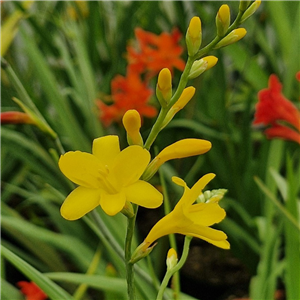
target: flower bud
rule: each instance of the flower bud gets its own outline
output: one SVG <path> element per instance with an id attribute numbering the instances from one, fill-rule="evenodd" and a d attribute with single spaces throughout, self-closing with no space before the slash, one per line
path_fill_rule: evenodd
<path id="1" fill-rule="evenodd" d="M 167 266 L 167 270 L 173 269 L 177 264 L 178 260 L 177 252 L 174 250 L 176 249 L 170 248 L 167 254 L 166 264 Z"/>
<path id="2" fill-rule="evenodd" d="M 126 201 L 124 206 L 122 210 L 121 209 L 121 213 L 125 215 L 127 218 L 131 218 L 135 216 L 133 208 L 131 203 L 127 201 Z"/>
<path id="3" fill-rule="evenodd" d="M 0 114 L 1 124 L 35 124 L 35 121 L 26 113 L 15 111 L 11 111 L 7 112 L 3 112 Z"/>
<path id="4" fill-rule="evenodd" d="M 165 68 L 161 70 L 158 76 L 158 80 L 156 88 L 156 94 L 159 101 L 162 107 L 166 107 L 168 104 L 172 96 L 172 78 L 170 70 L 167 68 Z"/>
<path id="5" fill-rule="evenodd" d="M 161 129 L 163 129 L 173 118 L 175 114 L 183 108 L 184 108 L 194 95 L 195 93 L 195 88 L 191 86 L 184 89 L 181 95 L 175 104 L 171 107 L 166 116 L 162 124 Z"/>
<path id="6" fill-rule="evenodd" d="M 217 63 L 218 59 L 217 57 L 213 56 L 208 56 L 196 61 L 193 64 L 190 71 L 188 78 L 189 80 L 197 77 L 203 73 L 205 71 L 211 68 Z"/>
<path id="7" fill-rule="evenodd" d="M 141 118 L 139 113 L 135 110 L 128 110 L 124 115 L 122 121 L 125 129 L 127 133 L 127 140 L 129 145 L 138 145 L 143 146 L 143 141 L 142 137 L 140 133 L 141 123 Z"/>
<path id="8" fill-rule="evenodd" d="M 242 23 L 246 21 L 252 14 L 254 14 L 259 7 L 261 3 L 261 1 L 259 0 L 257 0 L 251 4 L 250 7 L 246 10 L 241 19 L 240 23 Z"/>
<path id="9" fill-rule="evenodd" d="M 219 37 L 223 37 L 226 33 L 229 27 L 230 23 L 230 10 L 228 5 L 222 5 L 219 10 L 217 14 L 216 19 L 217 34 Z"/>
<path id="10" fill-rule="evenodd" d="M 247 31 L 243 28 L 239 28 L 234 30 L 233 30 L 225 37 L 219 42 L 218 42 L 214 48 L 215 49 L 221 48 L 222 47 L 227 46 L 236 42 L 243 38 L 246 35 Z"/>
<path id="11" fill-rule="evenodd" d="M 186 42 L 189 56 L 194 56 L 198 51 L 201 45 L 202 40 L 202 36 L 201 21 L 199 17 L 193 17 L 190 22 L 186 35 Z"/>
<path id="12" fill-rule="evenodd" d="M 200 139 L 194 139 L 184 139 L 174 143 L 167 147 L 162 150 L 152 161 L 148 166 L 145 171 L 142 177 L 142 180 L 148 181 L 157 171 L 159 167 L 167 161 L 174 159 L 183 158 L 198 155 L 205 153 L 211 149 L 211 143 L 208 141 Z"/>
<path id="13" fill-rule="evenodd" d="M 252 1 L 248 1 L 242 0 L 240 2 L 239 9 L 242 13 L 243 12 L 247 9 L 251 2 Z"/>

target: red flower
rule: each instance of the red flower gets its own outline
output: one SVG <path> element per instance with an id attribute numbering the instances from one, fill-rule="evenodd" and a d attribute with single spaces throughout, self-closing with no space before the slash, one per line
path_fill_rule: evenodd
<path id="1" fill-rule="evenodd" d="M 22 112 L 14 111 L 10 111 L 8 112 L 4 112 L 0 114 L 1 125 L 2 124 L 35 124 L 34 120 L 27 114 Z"/>
<path id="2" fill-rule="evenodd" d="M 22 293 L 26 296 L 26 300 L 43 300 L 47 299 L 47 295 L 33 282 L 32 282 L 21 281 L 16 284 L 20 287 Z"/>
<path id="3" fill-rule="evenodd" d="M 300 144 L 300 112 L 293 103 L 284 97 L 281 92 L 282 86 L 278 79 L 275 75 L 271 75 L 269 79 L 269 88 L 261 90 L 258 94 L 259 101 L 256 107 L 255 119 L 253 123 L 255 125 L 262 125 L 266 126 L 268 125 L 272 126 L 265 130 L 265 133 L 268 138 L 278 138 L 295 141 Z"/>
<path id="4" fill-rule="evenodd" d="M 146 83 L 142 82 L 140 77 L 137 73 L 129 71 L 126 77 L 118 75 L 112 80 L 111 85 L 112 94 L 111 96 L 113 103 L 112 105 L 107 105 L 102 101 L 98 99 L 97 103 L 100 110 L 100 117 L 105 126 L 109 126 L 113 121 L 120 121 L 126 111 L 130 109 L 134 109 L 138 111 L 140 115 L 151 118 L 156 116 L 157 112 L 156 108 L 147 104 L 149 100 L 153 93 L 151 89 L 147 87 Z"/>
<path id="5" fill-rule="evenodd" d="M 186 63 L 179 57 L 183 52 L 183 48 L 178 43 L 182 35 L 181 34 L 178 29 L 173 29 L 171 34 L 164 32 L 158 35 L 145 31 L 140 28 L 135 28 L 135 34 L 138 44 L 138 51 L 132 46 L 127 46 L 129 68 L 135 72 L 139 73 L 148 72 L 147 77 L 150 78 L 158 74 L 161 69 L 168 68 L 172 73 L 174 68 L 176 68 L 183 72 Z"/>

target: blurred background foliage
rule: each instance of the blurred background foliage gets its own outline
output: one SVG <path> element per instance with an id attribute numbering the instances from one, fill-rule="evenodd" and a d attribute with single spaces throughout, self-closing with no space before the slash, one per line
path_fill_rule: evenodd
<path id="1" fill-rule="evenodd" d="M 197 279 L 192 269 L 182 274 L 182 288 L 184 292 L 200 299 L 224 299 L 231 296 L 243 296 L 249 292 L 254 299 L 272 299 L 276 289 L 287 288 L 286 280 L 290 278 L 295 285 L 300 277 L 289 258 L 299 255 L 299 232 L 286 216 L 286 211 L 293 215 L 299 227 L 299 144 L 278 140 L 268 141 L 262 132 L 251 127 L 258 91 L 268 86 L 269 75 L 275 72 L 283 84 L 283 94 L 299 107 L 299 84 L 295 79 L 296 72 L 300 70 L 299 62 L 300 36 L 299 32 L 300 6 L 298 1 L 264 1 L 256 14 L 244 23 L 248 33 L 245 38 L 229 47 L 211 52 L 220 59 L 216 66 L 189 83 L 197 88 L 194 98 L 159 135 L 155 145 L 158 150 L 180 139 L 190 137 L 209 139 L 214 146 L 210 152 L 199 157 L 173 161 L 162 167 L 161 174 L 165 178 L 171 201 L 175 204 L 180 195 L 170 180 L 172 175 L 180 175 L 191 187 L 204 173 L 213 172 L 218 176 L 209 185 L 209 189 L 226 188 L 228 192 L 221 204 L 227 210 L 227 218 L 218 226 L 228 234 L 231 247 L 229 254 L 217 250 L 217 261 L 234 259 L 235 264 L 224 264 L 217 275 L 202 269 L 196 271 L 218 279 L 200 278 L 201 289 L 189 287 L 189 272 Z M 221 4 L 228 3 L 233 17 L 238 13 L 238 2 L 203 1 L 59 1 L 10 2 L 5 1 L 1 4 L 2 34 L 2 47 L 5 39 L 4 25 L 11 21 L 12 42 L 2 54 L 6 61 L 1 70 L 1 89 L 2 111 L 21 110 L 11 99 L 15 96 L 24 102 L 21 85 L 45 120 L 57 134 L 65 150 L 90 151 L 92 139 L 107 134 L 119 134 L 122 147 L 126 147 L 126 135 L 121 123 L 114 123 L 107 128 L 101 124 L 95 100 L 111 93 L 111 80 L 118 74 L 126 73 L 126 46 L 135 39 L 133 30 L 138 26 L 153 33 L 170 32 L 175 26 L 181 30 L 183 47 L 185 33 L 192 16 L 201 16 L 204 46 L 215 36 L 215 16 Z M 121 260 L 116 257 L 115 246 L 109 246 L 104 235 L 96 229 L 91 221 L 102 222 L 113 235 L 118 246 L 122 247 L 125 233 L 124 216 L 108 217 L 99 210 L 100 220 L 89 216 L 75 222 L 64 221 L 59 213 L 59 206 L 72 188 L 69 181 L 62 175 L 57 166 L 58 150 L 56 140 L 31 125 L 1 125 L 2 143 L 2 245 L 45 275 L 38 274 L 59 283 L 70 294 L 78 293 L 78 282 L 62 272 L 86 273 L 96 254 L 101 256 L 92 274 L 119 279 L 124 271 Z M 2 265 L 2 277 L 5 281 L 3 299 L 11 299 L 7 295 L 15 295 L 15 299 L 22 299 L 14 284 L 24 276 L 31 279 L 32 273 L 22 271 L 16 274 L 17 262 L 3 252 L 5 259 L 11 261 Z M 152 212 L 142 210 L 138 220 L 138 242 L 163 213 L 160 208 Z M 82 299 L 114 299 L 109 284 L 92 284 L 90 278 L 88 291 Z M 162 275 L 168 244 L 160 242 L 151 255 L 158 278 Z M 138 293 L 142 296 L 145 284 L 150 296 L 156 291 L 139 274 Z M 245 273 L 242 292 L 234 289 L 235 283 L 223 278 L 238 278 L 241 271 Z M 197 252 L 196 261 L 203 267 L 214 269 L 215 265 L 201 263 L 208 251 Z M 146 138 L 155 119 L 144 119 L 142 134 Z M 295 236 L 292 253 L 286 247 L 290 242 L 289 236 Z M 12 81 L 8 68 L 13 70 L 20 85 Z M 174 87 L 178 83 L 180 72 L 174 71 Z M 140 262 L 141 273 L 148 269 L 146 262 Z M 194 241 L 194 247 L 205 247 L 204 242 Z M 153 183 L 159 185 L 159 177 L 155 176 Z M 107 270 L 111 263 L 113 267 L 113 275 Z M 155 97 L 150 102 L 159 108 Z M 156 78 L 152 79 L 152 88 L 155 88 Z M 221 287 L 215 295 L 216 286 Z M 269 282 L 268 288 L 261 286 Z M 182 57 L 187 58 L 186 51 Z"/>

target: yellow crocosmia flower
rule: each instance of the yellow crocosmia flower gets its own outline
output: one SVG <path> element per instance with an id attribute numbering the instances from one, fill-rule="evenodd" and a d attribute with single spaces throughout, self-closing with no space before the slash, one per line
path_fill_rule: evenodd
<path id="1" fill-rule="evenodd" d="M 173 177 L 172 180 L 177 184 L 184 187 L 184 193 L 180 200 L 175 207 L 174 210 L 157 222 L 151 230 L 141 245 L 144 251 L 154 242 L 161 237 L 171 234 L 177 233 L 182 235 L 191 236 L 202 239 L 218 247 L 225 249 L 229 249 L 230 245 L 227 240 L 227 236 L 224 232 L 208 227 L 220 222 L 225 218 L 226 214 L 225 210 L 220 207 L 218 203 L 199 203 L 193 204 L 204 188 L 215 176 L 215 174 L 209 173 L 204 176 L 190 189 L 183 180 L 177 177 Z"/>
<path id="2" fill-rule="evenodd" d="M 150 160 L 150 155 L 148 151 L 137 145 L 129 146 L 120 152 L 119 137 L 112 135 L 95 139 L 93 143 L 92 154 L 80 151 L 68 152 L 60 157 L 59 162 L 60 169 L 64 175 L 79 186 L 72 192 L 68 195 L 61 208 L 61 215 L 66 219 L 71 220 L 75 220 L 80 218 L 95 208 L 99 205 L 109 215 L 113 216 L 122 210 L 125 205 L 126 201 L 140 205 L 149 208 L 155 208 L 161 205 L 163 198 L 161 194 L 153 186 L 146 182 L 139 179 L 146 168 Z"/>

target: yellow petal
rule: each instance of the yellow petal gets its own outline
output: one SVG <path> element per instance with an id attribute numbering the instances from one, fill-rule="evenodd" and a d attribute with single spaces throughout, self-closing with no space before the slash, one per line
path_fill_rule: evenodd
<path id="1" fill-rule="evenodd" d="M 195 201 L 198 196 L 202 193 L 202 191 L 205 187 L 215 176 L 215 174 L 211 173 L 209 173 L 205 175 L 198 180 L 191 189 L 191 192 L 187 201 L 185 201 L 185 205 L 188 206 L 192 205 Z"/>
<path id="2" fill-rule="evenodd" d="M 165 236 L 172 233 L 176 233 L 176 221 L 173 216 L 172 213 L 170 213 L 157 222 L 152 228 L 145 239 L 145 242 L 151 244 L 158 239 L 163 236 Z"/>
<path id="3" fill-rule="evenodd" d="M 61 156 L 59 160 L 59 167 L 63 174 L 72 181 L 77 184 L 89 188 L 99 188 L 99 180 L 97 179 L 99 176 L 99 170 L 105 171 L 105 169 L 101 162 L 92 154 L 78 151 L 71 151 Z"/>
<path id="4" fill-rule="evenodd" d="M 156 208 L 160 206 L 162 204 L 163 198 L 162 194 L 150 184 L 147 182 L 140 180 L 125 188 L 124 189 L 126 196 L 127 201 L 134 203 L 147 208 Z"/>
<path id="5" fill-rule="evenodd" d="M 140 178 L 148 164 L 150 160 L 150 153 L 145 149 L 137 145 L 133 145 L 126 148 L 122 151 L 117 156 L 111 169 L 111 173 L 108 178 L 111 182 L 116 181 L 116 184 L 121 188 L 129 185 L 135 182 Z"/>
<path id="6" fill-rule="evenodd" d="M 191 206 L 188 211 L 188 218 L 194 222 L 196 224 L 206 226 L 210 226 L 212 225 L 220 222 L 225 218 L 226 214 L 225 210 L 220 207 L 217 203 L 200 203 Z"/>
<path id="7" fill-rule="evenodd" d="M 116 215 L 116 214 L 122 210 L 125 205 L 126 199 L 126 197 L 124 193 L 122 192 L 114 194 L 109 194 L 105 192 L 104 191 L 101 195 L 100 201 L 100 205 L 104 212 L 109 215 L 112 216 Z"/>
<path id="8" fill-rule="evenodd" d="M 72 191 L 62 205 L 60 210 L 61 214 L 65 219 L 70 220 L 76 220 L 80 218 L 98 206 L 100 198 L 101 190 L 97 189 L 91 189 L 83 187 L 79 187 Z"/>
<path id="9" fill-rule="evenodd" d="M 92 152 L 103 164 L 108 166 L 109 167 L 111 166 L 113 162 L 116 157 L 120 152 L 119 140 L 118 136 L 112 135 L 108 135 L 110 136 L 106 136 L 98 138 L 93 141 L 93 147 Z"/>
<path id="10" fill-rule="evenodd" d="M 184 139 L 177 142 L 176 142 L 165 148 L 159 153 L 155 159 L 157 159 L 157 165 L 159 166 L 161 165 L 168 160 L 188 157 L 202 154 L 210 150 L 211 148 L 211 143 L 208 141 L 200 139 Z"/>
<path id="11" fill-rule="evenodd" d="M 225 240 L 227 237 L 227 235 L 222 231 L 214 229 L 209 227 L 194 224 L 190 224 L 184 228 L 181 229 L 177 232 L 186 235 L 194 236 L 200 238 L 206 237 L 205 238 L 217 241 Z"/>
<path id="12" fill-rule="evenodd" d="M 228 241 L 226 240 L 217 241 L 209 239 L 205 237 L 201 236 L 194 236 L 196 237 L 206 241 L 214 245 L 215 246 L 216 246 L 223 249 L 230 249 L 230 245 Z"/>

